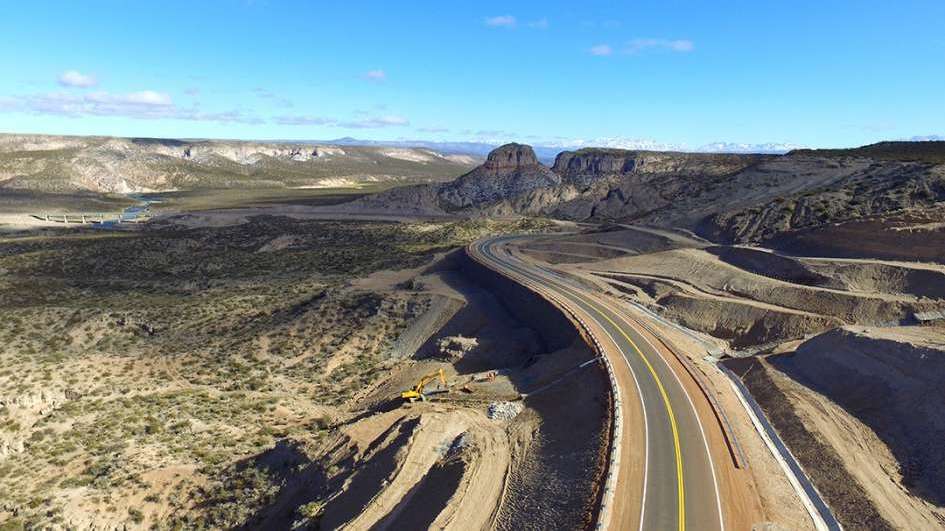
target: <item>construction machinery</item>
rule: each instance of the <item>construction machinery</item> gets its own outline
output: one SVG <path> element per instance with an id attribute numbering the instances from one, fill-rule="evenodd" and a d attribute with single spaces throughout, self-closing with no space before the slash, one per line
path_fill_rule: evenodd
<path id="1" fill-rule="evenodd" d="M 406 390 L 401 393 L 401 397 L 405 400 L 411 402 L 418 400 L 425 401 L 427 396 L 424 393 L 424 389 L 428 384 L 437 379 L 439 379 L 442 387 L 446 388 L 446 381 L 443 370 L 442 368 L 437 371 L 432 372 L 420 378 L 416 385 L 411 389 Z"/>

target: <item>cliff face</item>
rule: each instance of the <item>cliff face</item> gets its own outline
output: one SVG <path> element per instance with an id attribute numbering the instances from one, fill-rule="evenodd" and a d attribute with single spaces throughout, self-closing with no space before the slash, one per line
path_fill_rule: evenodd
<path id="1" fill-rule="evenodd" d="M 486 160 L 482 166 L 482 171 L 495 175 L 537 168 L 541 166 L 531 146 L 514 143 L 510 143 L 499 147 L 489 153 Z"/>
<path id="2" fill-rule="evenodd" d="M 538 214 L 578 220 L 593 218 L 617 219 L 637 216 L 670 203 L 676 195 L 691 189 L 694 181 L 731 174 L 766 158 L 758 155 L 732 155 L 667 153 L 603 149 L 588 149 L 559 153 L 552 169 L 539 163 L 531 147 L 519 144 L 507 144 L 491 152 L 484 164 L 452 182 L 440 186 L 437 193 L 442 208 L 447 211 L 473 211 L 489 214 Z"/>
<path id="3" fill-rule="evenodd" d="M 921 162 L 877 161 L 863 159 L 859 161 L 841 161 L 821 169 L 819 174 L 827 177 L 816 190 L 802 193 L 787 193 L 771 197 L 765 204 L 742 208 L 731 207 L 711 216 L 701 223 L 699 229 L 708 238 L 723 242 L 763 242 L 784 232 L 806 230 L 830 224 L 869 219 L 886 219 L 893 214 L 923 219 L 945 200 L 945 164 L 933 165 Z M 795 160 L 794 182 L 802 182 L 810 174 L 796 171 L 803 162 L 798 156 Z M 810 162 L 823 160 L 805 157 L 804 168 L 811 167 Z M 933 223 L 940 220 L 940 213 L 925 221 Z"/>
<path id="4" fill-rule="evenodd" d="M 552 169 L 564 178 L 577 184 L 591 182 L 604 177 L 639 175 L 656 175 L 665 174 L 710 176 L 732 173 L 771 157 L 763 155 L 716 154 L 634 151 L 594 148 L 563 152 L 558 155 Z"/>

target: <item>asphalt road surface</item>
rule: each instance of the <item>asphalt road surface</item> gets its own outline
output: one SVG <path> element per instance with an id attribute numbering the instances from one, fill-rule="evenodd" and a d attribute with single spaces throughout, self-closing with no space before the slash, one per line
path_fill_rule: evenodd
<path id="1" fill-rule="evenodd" d="M 622 309 L 617 305 L 548 269 L 509 253 L 505 245 L 515 237 L 502 237 L 474 244 L 473 252 L 497 269 L 538 283 L 574 309 L 595 322 L 606 334 L 598 338 L 611 353 L 618 352 L 627 363 L 633 376 L 634 385 L 622 390 L 623 401 L 638 400 L 644 413 L 643 432 L 622 435 L 645 443 L 633 449 L 645 453 L 642 477 L 631 478 L 641 483 L 642 500 L 632 500 L 624 506 L 638 508 L 639 512 L 632 520 L 640 522 L 640 530 L 715 530 L 724 528 L 718 483 L 704 430 L 692 401 L 703 398 L 690 395 L 677 373 L 663 357 L 624 316 Z M 632 429 L 632 423 L 624 423 L 625 429 Z M 616 497 L 627 495 L 617 490 Z"/>

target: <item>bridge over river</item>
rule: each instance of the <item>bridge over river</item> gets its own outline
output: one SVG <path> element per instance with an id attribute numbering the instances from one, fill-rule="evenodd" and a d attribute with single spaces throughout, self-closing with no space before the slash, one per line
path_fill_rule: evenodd
<path id="1" fill-rule="evenodd" d="M 42 221 L 66 224 L 92 224 L 106 227 L 128 223 L 141 223 L 150 220 L 152 215 L 150 205 L 159 201 L 136 196 L 140 203 L 131 206 L 119 212 L 104 213 L 100 212 L 91 213 L 87 212 L 73 213 L 54 213 L 44 212 L 40 214 L 29 214 L 34 218 Z"/>

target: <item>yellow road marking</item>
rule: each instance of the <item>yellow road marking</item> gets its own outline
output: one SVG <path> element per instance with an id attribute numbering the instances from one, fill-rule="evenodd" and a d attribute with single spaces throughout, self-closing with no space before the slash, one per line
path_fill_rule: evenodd
<path id="1" fill-rule="evenodd" d="M 652 365 L 636 344 L 622 328 L 608 316 L 590 304 L 591 308 L 617 329 L 620 333 L 631 345 L 647 366 L 657 385 L 668 413 L 673 437 L 677 469 L 677 484 L 679 504 L 678 511 L 679 531 L 685 531 L 685 497 L 683 475 L 683 467 L 678 429 L 674 413 L 667 393 L 661 381 Z"/>
<path id="2" fill-rule="evenodd" d="M 651 363 L 641 350 L 625 331 L 618 324 L 596 307 L 595 303 L 568 287 L 559 285 L 560 289 L 571 292 L 575 296 L 584 300 L 593 311 L 608 321 L 629 343 L 644 362 L 657 385 L 669 417 L 673 437 L 677 474 L 678 510 L 678 531 L 685 531 L 685 493 L 683 475 L 683 466 L 678 428 L 673 410 L 667 393 L 660 379 Z"/>

